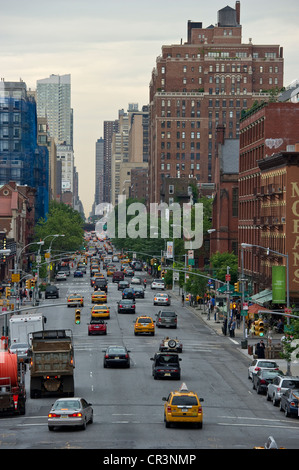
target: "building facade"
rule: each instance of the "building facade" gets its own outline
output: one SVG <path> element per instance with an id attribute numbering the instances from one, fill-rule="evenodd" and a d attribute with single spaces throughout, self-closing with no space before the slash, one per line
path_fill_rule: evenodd
<path id="1" fill-rule="evenodd" d="M 217 24 L 203 29 L 202 23 L 189 21 L 187 30 L 188 42 L 175 45 L 162 45 L 162 53 L 156 60 L 150 83 L 150 121 L 149 132 L 150 136 L 149 165 L 149 202 L 159 202 L 161 185 L 164 178 L 195 178 L 198 184 L 213 182 L 216 156 L 216 130 L 218 125 L 226 126 L 226 138 L 236 139 L 239 135 L 239 124 L 242 111 L 250 109 L 253 103 L 262 101 L 268 98 L 274 89 L 281 89 L 283 85 L 283 70 L 284 64 L 282 47 L 275 45 L 255 45 L 250 38 L 248 43 L 242 43 L 242 27 L 240 23 L 240 2 L 236 1 L 235 9 L 226 7 L 219 11 Z"/>

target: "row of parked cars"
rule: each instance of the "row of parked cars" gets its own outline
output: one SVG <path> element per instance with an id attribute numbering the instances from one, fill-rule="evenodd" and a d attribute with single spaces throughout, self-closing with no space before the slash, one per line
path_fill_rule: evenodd
<path id="1" fill-rule="evenodd" d="M 272 401 L 274 406 L 279 406 L 280 411 L 284 412 L 286 417 L 299 417 L 299 377 L 293 376 L 287 376 L 279 369 L 279 365 L 274 361 L 266 359 L 254 359 L 248 369 L 248 378 L 252 380 L 253 389 L 257 391 L 258 394 L 265 394 L 268 401 Z"/>

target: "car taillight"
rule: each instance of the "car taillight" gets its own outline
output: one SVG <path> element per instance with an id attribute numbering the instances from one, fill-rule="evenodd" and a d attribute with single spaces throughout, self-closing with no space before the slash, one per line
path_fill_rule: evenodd
<path id="1" fill-rule="evenodd" d="M 54 413 L 53 413 L 49 413 L 48 416 L 48 418 L 58 418 L 62 415 Z"/>
<path id="2" fill-rule="evenodd" d="M 265 384 L 267 382 L 263 379 L 261 379 L 260 382 L 261 384 Z"/>
<path id="3" fill-rule="evenodd" d="M 125 358 L 128 359 L 129 357 L 128 353 L 127 355 L 126 353 Z"/>
<path id="4" fill-rule="evenodd" d="M 167 406 L 167 412 L 170 413 L 171 413 L 171 406 Z"/>
<path id="5" fill-rule="evenodd" d="M 261 370 L 260 367 L 257 367 L 253 370 L 257 371 Z"/>
<path id="6" fill-rule="evenodd" d="M 106 354 L 105 357 L 107 360 L 109 357 L 109 355 Z"/>
<path id="7" fill-rule="evenodd" d="M 280 392 L 281 390 L 280 386 L 279 388 L 278 386 L 277 391 Z"/>
<path id="8" fill-rule="evenodd" d="M 80 412 L 76 412 L 78 413 L 69 414 L 68 417 L 82 417 L 82 413 Z"/>
<path id="9" fill-rule="evenodd" d="M 295 407 L 296 405 L 296 404 L 293 400 L 290 404 L 290 405 Z"/>
<path id="10" fill-rule="evenodd" d="M 122 305 L 119 305 L 120 308 L 122 308 Z"/>

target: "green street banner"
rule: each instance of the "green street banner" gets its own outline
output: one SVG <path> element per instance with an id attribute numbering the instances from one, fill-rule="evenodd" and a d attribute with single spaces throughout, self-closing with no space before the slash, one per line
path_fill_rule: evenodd
<path id="1" fill-rule="evenodd" d="M 285 304 L 286 302 L 286 267 L 284 266 L 272 266 L 272 303 L 275 304 Z"/>

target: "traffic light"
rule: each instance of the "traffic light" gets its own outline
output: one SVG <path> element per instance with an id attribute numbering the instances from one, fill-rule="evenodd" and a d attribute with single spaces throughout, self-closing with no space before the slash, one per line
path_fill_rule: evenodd
<path id="1" fill-rule="evenodd" d="M 31 280 L 29 279 L 30 280 L 26 280 L 25 285 L 26 283 L 26 288 L 29 289 L 31 288 Z"/>
<path id="2" fill-rule="evenodd" d="M 5 293 L 6 299 L 8 296 L 9 298 L 11 294 L 11 290 L 10 287 L 6 287 L 5 289 Z"/>
<path id="3" fill-rule="evenodd" d="M 161 279 L 164 280 L 166 271 L 164 270 L 162 270 L 161 273 Z"/>
<path id="4" fill-rule="evenodd" d="M 235 283 L 234 284 L 234 290 L 235 292 L 239 292 L 239 285 L 240 285 L 239 281 Z"/>
<path id="5" fill-rule="evenodd" d="M 36 281 L 34 278 L 32 279 L 31 280 L 31 288 L 33 288 L 34 289 Z"/>
<path id="6" fill-rule="evenodd" d="M 75 314 L 75 322 L 76 324 L 80 324 L 81 320 L 81 313 L 80 309 L 76 309 Z"/>
<path id="7" fill-rule="evenodd" d="M 263 320 L 259 320 L 258 323 L 258 334 L 260 337 L 264 336 L 264 324 Z"/>

